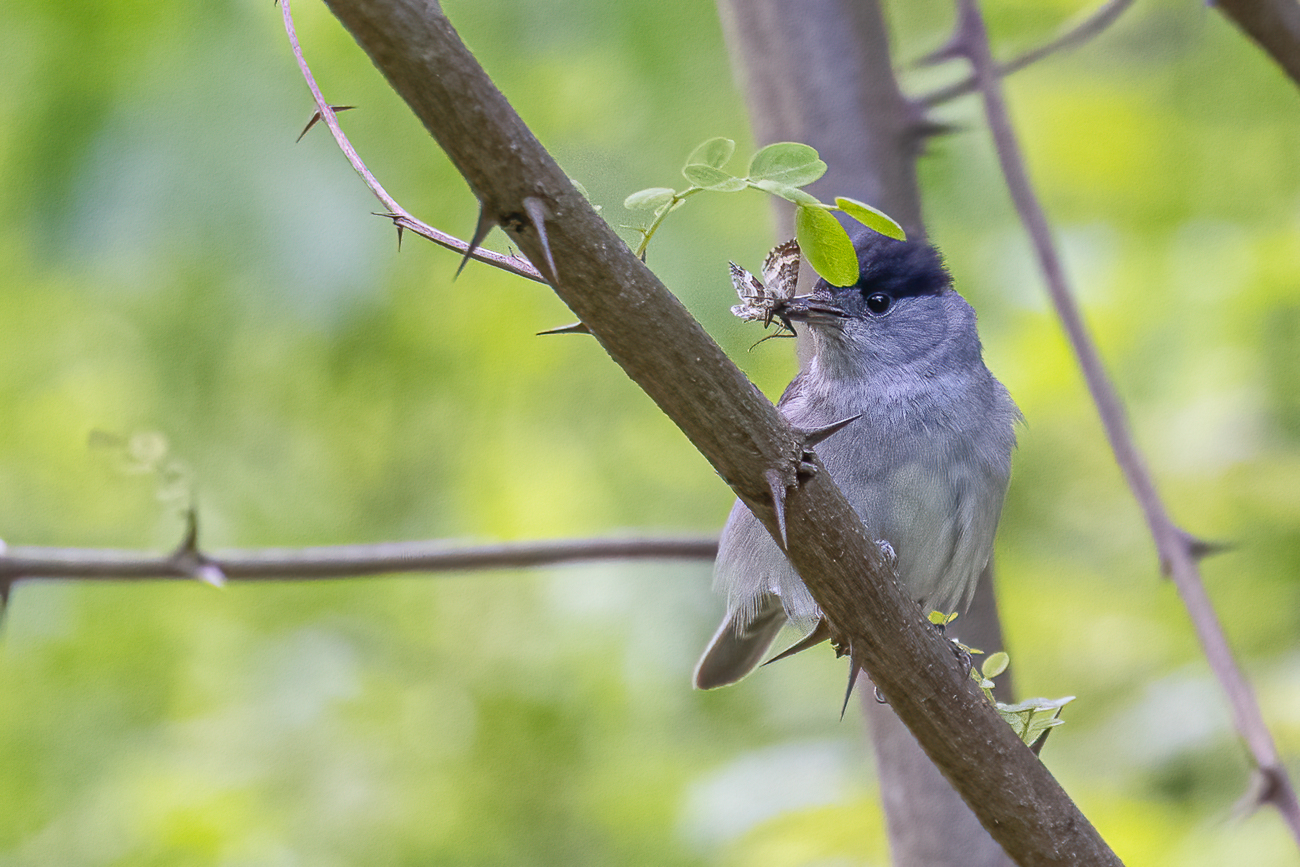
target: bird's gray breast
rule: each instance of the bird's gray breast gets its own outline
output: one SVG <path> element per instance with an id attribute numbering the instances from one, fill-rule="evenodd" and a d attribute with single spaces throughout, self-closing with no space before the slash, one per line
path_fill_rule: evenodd
<path id="1" fill-rule="evenodd" d="M 818 455 L 873 537 L 889 543 L 897 554 L 899 579 L 911 596 L 926 605 L 952 611 L 965 606 L 989 555 L 1008 480 L 1015 410 L 1001 385 L 982 367 L 968 375 L 944 377 L 942 384 L 909 382 L 904 388 L 888 382 L 865 383 L 850 389 L 841 381 L 827 383 L 806 372 L 790 384 L 779 408 L 795 426 L 810 429 L 861 413 L 860 418 L 815 448 Z M 718 581 L 730 591 L 733 610 L 767 591 L 781 596 L 791 620 L 805 625 L 821 616 L 807 591 L 760 523 L 738 502 L 723 533 L 717 572 Z"/>

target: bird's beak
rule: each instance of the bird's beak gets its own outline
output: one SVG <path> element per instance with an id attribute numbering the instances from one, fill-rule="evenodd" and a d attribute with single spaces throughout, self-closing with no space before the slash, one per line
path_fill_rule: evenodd
<path id="1" fill-rule="evenodd" d="M 830 302 L 812 295 L 803 295 L 784 300 L 777 304 L 773 311 L 774 317 L 784 321 L 802 321 L 814 324 L 838 321 L 847 318 L 847 314 L 837 306 Z"/>

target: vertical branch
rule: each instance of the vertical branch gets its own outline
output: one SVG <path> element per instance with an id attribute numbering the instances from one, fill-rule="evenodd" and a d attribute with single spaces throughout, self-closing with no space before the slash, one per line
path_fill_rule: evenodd
<path id="1" fill-rule="evenodd" d="M 1010 119 L 987 39 L 987 33 L 976 0 L 959 0 L 959 22 L 954 47 L 967 56 L 975 71 L 999 161 L 1011 197 L 1031 239 L 1053 303 L 1080 366 L 1117 461 L 1144 514 L 1158 551 L 1163 571 L 1172 578 L 1185 605 L 1210 666 L 1229 700 L 1235 726 L 1254 758 L 1259 776 L 1252 795 L 1259 803 L 1270 803 L 1278 809 L 1300 844 L 1300 803 L 1246 678 L 1235 661 L 1221 625 L 1205 591 L 1196 558 L 1202 546 L 1173 523 L 1127 425 L 1124 409 L 1085 325 L 1064 272 L 1044 210 L 1033 190 Z"/>

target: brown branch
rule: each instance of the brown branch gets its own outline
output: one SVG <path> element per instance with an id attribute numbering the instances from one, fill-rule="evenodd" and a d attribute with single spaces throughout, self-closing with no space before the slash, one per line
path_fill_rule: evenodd
<path id="1" fill-rule="evenodd" d="M 1001 82 L 990 52 L 985 28 L 976 0 L 959 0 L 958 46 L 967 55 L 979 81 L 988 121 L 1003 174 L 1016 208 L 1032 240 L 1053 303 L 1062 322 L 1100 416 L 1115 458 L 1143 511 L 1164 571 L 1172 577 L 1187 609 L 1210 666 L 1229 699 L 1236 729 L 1247 745 L 1266 784 L 1259 787 L 1261 797 L 1276 806 L 1300 843 L 1300 805 L 1248 682 L 1235 661 L 1200 577 L 1196 539 L 1176 527 L 1157 491 L 1150 472 L 1129 431 L 1122 404 L 1089 335 L 1063 269 L 1044 210 L 1031 185 L 1002 94 Z"/>
<path id="2" fill-rule="evenodd" d="M 1214 5 L 1273 58 L 1282 70 L 1300 87 L 1300 4 L 1293 0 L 1218 0 Z"/>
<path id="3" fill-rule="evenodd" d="M 355 107 L 336 107 L 326 101 L 306 61 L 297 38 L 289 4 L 285 2 L 282 6 L 283 21 L 292 51 L 317 106 L 316 113 L 303 131 L 303 135 L 318 121 L 324 121 L 348 161 L 387 211 L 379 216 L 390 218 L 398 229 L 399 246 L 403 230 L 408 230 L 437 244 L 465 256 L 537 282 L 545 282 L 540 273 L 527 261 L 519 257 L 502 255 L 479 247 L 477 242 L 467 242 L 419 221 L 403 208 L 382 186 L 363 162 L 338 122 L 337 112 Z"/>
<path id="4" fill-rule="evenodd" d="M 580 195 L 482 71 L 435 3 L 425 0 L 327 0 L 332 10 L 442 146 L 482 204 L 535 264 L 555 262 L 553 287 L 609 353 L 681 429 L 773 534 L 777 525 L 764 473 L 775 468 L 790 486 L 785 506 L 789 557 L 823 610 L 851 641 L 854 656 L 992 835 L 1023 865 L 1120 863 L 1049 773 L 1000 718 L 961 670 L 945 643 L 932 634 L 918 608 L 889 578 L 876 545 L 824 470 L 801 482 L 796 471 L 805 453 L 800 438 Z"/>
<path id="5" fill-rule="evenodd" d="M 716 538 L 668 537 L 538 541 L 459 546 L 443 541 L 405 542 L 284 549 L 224 550 L 204 553 L 188 540 L 168 555 L 110 549 L 91 549 L 32 546 L 0 546 L 0 583 L 33 578 L 124 581 L 128 580 L 195 579 L 196 568 L 215 567 L 227 580 L 251 582 L 365 577 L 397 574 L 518 568 L 607 560 L 667 559 L 710 560 L 716 555 Z"/>
<path id="6" fill-rule="evenodd" d="M 1005 77 L 1058 53 L 1076 48 L 1088 42 L 1112 25 L 1126 9 L 1132 5 L 1133 0 L 1110 0 L 1050 41 L 995 67 L 998 76 Z M 979 87 L 977 76 L 973 73 L 962 80 L 934 91 L 917 99 L 918 104 L 931 108 L 976 91 Z"/>

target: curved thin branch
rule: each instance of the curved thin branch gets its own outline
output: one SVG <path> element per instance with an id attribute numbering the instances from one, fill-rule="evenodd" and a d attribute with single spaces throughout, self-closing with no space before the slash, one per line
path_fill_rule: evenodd
<path id="1" fill-rule="evenodd" d="M 1106 372 L 1068 284 L 1044 210 L 1031 185 L 1002 94 L 1001 82 L 989 49 L 985 27 L 976 0 L 959 0 L 960 17 L 957 44 L 969 59 L 979 81 L 987 118 L 1008 190 L 1033 243 L 1053 303 L 1062 322 L 1100 416 L 1115 458 L 1143 511 L 1165 572 L 1171 576 L 1184 602 L 1210 666 L 1229 699 L 1236 729 L 1247 745 L 1267 785 L 1260 786 L 1261 797 L 1276 806 L 1300 843 L 1300 805 L 1250 686 L 1233 657 L 1226 638 L 1201 581 L 1196 540 L 1174 525 L 1128 428 L 1122 403 Z"/>
<path id="2" fill-rule="evenodd" d="M 229 581 L 272 581 L 367 577 L 383 575 L 533 567 L 559 564 L 611 560 L 664 559 L 711 560 L 716 556 L 717 538 L 666 537 L 536 541 L 460 546 L 441 541 L 405 542 L 284 549 L 222 550 L 203 554 L 194 542 L 183 543 L 174 553 L 163 555 L 113 549 L 90 549 L 29 546 L 0 546 L 0 584 L 31 578 L 53 578 L 120 581 L 124 580 L 195 579 L 197 568 L 215 567 Z"/>
<path id="3" fill-rule="evenodd" d="M 303 131 L 303 135 L 319 120 L 326 124 L 339 147 L 355 170 L 386 209 L 386 213 L 379 214 L 392 220 L 398 231 L 399 245 L 402 231 L 407 230 L 466 257 L 488 264 L 510 273 L 538 282 L 546 282 L 540 273 L 525 258 L 505 255 L 481 248 L 474 242 L 467 242 L 429 226 L 411 215 L 387 192 L 365 165 L 341 128 L 336 112 L 353 108 L 352 106 L 336 107 L 326 101 L 306 61 L 297 38 L 289 3 L 281 3 L 283 21 L 292 51 L 317 106 L 316 113 Z"/>
<path id="4" fill-rule="evenodd" d="M 1114 23 L 1125 10 L 1132 5 L 1133 0 L 1109 0 L 1076 24 L 1048 42 L 996 67 L 996 74 L 1003 77 L 1010 75 L 1052 55 L 1081 46 L 1098 35 Z M 964 79 L 917 98 L 917 103 L 926 108 L 931 108 L 978 90 L 979 86 L 976 74 L 972 73 Z"/>

